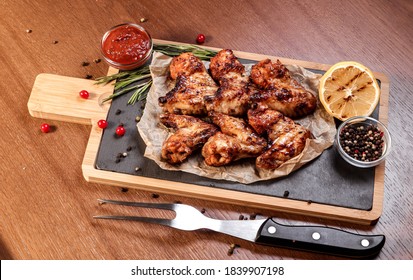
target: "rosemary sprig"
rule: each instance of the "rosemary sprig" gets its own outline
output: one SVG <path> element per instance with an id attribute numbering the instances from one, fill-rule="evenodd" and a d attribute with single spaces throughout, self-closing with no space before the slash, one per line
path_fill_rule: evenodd
<path id="1" fill-rule="evenodd" d="M 134 90 L 134 92 L 128 101 L 128 104 L 132 105 L 139 101 L 146 99 L 147 95 L 147 90 L 153 83 L 150 73 L 149 67 L 147 65 L 134 70 L 124 71 L 108 76 L 98 77 L 95 84 L 107 84 L 116 80 L 115 89 L 114 87 L 115 93 L 103 99 L 103 103 L 128 92 Z M 191 52 L 196 56 L 202 60 L 209 60 L 218 53 L 215 51 L 203 48 L 196 45 L 186 45 L 164 44 L 153 44 L 153 50 L 160 52 L 169 56 L 177 56 L 186 52 Z M 145 79 L 149 79 L 145 83 L 129 86 L 134 83 Z"/>
<path id="2" fill-rule="evenodd" d="M 191 52 L 196 56 L 202 60 L 208 60 L 213 57 L 218 53 L 215 51 L 200 47 L 196 45 L 186 45 L 164 44 L 154 44 L 153 47 L 153 51 L 157 51 L 170 56 L 177 56 L 183 53 L 187 52 Z"/>
<path id="3" fill-rule="evenodd" d="M 140 85 L 139 86 L 133 94 L 128 101 L 129 106 L 130 105 L 134 105 L 136 102 L 137 101 L 141 101 L 145 99 L 146 99 L 148 93 L 147 89 L 151 86 L 153 81 L 152 82 L 152 79 Z"/>
<path id="4" fill-rule="evenodd" d="M 114 89 L 116 90 L 122 88 L 123 88 L 131 84 L 132 83 L 145 79 L 151 77 L 150 73 L 146 74 L 132 75 L 125 79 L 122 79 L 118 80 L 116 84 Z"/>
<path id="5" fill-rule="evenodd" d="M 117 79 L 114 89 L 117 92 L 103 99 L 102 103 L 106 102 L 114 98 L 130 91 L 135 90 L 134 95 L 143 87 L 149 83 L 147 82 L 141 84 L 130 86 L 131 84 L 151 77 L 150 73 L 149 66 L 144 66 L 135 70 L 127 71 L 120 72 L 109 76 L 100 77 L 96 79 L 96 84 L 106 84 L 111 82 Z M 152 80 L 150 80 L 150 84 L 152 84 Z M 138 93 L 138 97 L 142 94 Z M 128 101 L 128 104 L 132 103 Z M 143 99 L 138 98 L 142 101 Z M 148 88 L 146 86 L 145 90 Z"/>
<path id="6" fill-rule="evenodd" d="M 102 102 L 103 103 L 108 101 L 123 94 L 132 90 L 138 89 L 140 86 L 141 85 L 136 85 L 134 86 L 130 86 L 132 87 L 125 88 L 103 99 Z"/>
<path id="7" fill-rule="evenodd" d="M 125 84 L 121 82 L 126 82 L 131 80 L 132 79 L 136 79 L 133 81 L 138 81 L 145 78 L 150 76 L 151 75 L 142 78 L 140 79 L 143 75 L 147 75 L 150 74 L 149 65 L 148 67 L 147 65 L 140 68 L 134 70 L 118 72 L 118 73 L 109 76 L 105 76 L 97 78 L 96 79 L 96 83 L 94 84 L 107 84 L 115 80 L 117 80 L 117 82 L 115 88 L 116 89 L 126 86 L 131 83 L 129 83 Z"/>

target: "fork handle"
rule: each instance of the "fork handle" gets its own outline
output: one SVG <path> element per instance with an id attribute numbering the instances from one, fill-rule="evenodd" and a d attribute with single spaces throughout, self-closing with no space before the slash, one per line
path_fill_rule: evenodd
<path id="1" fill-rule="evenodd" d="M 385 242 L 385 235 L 362 235 L 353 233 L 339 229 L 329 227 L 315 226 L 293 226 L 280 224 L 269 218 L 263 224 L 258 232 L 256 243 L 272 246 L 277 246 L 329 254 L 358 259 L 365 259 L 374 257 L 379 253 Z"/>

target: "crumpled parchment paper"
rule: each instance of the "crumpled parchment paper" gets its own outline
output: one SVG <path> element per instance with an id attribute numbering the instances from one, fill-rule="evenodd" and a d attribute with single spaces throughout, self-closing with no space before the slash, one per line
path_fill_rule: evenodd
<path id="1" fill-rule="evenodd" d="M 276 178 L 287 175 L 296 170 L 305 164 L 317 158 L 326 149 L 333 145 L 336 129 L 333 117 L 329 116 L 322 106 L 319 101 L 315 113 L 304 118 L 295 121 L 310 130 L 316 139 L 307 139 L 306 146 L 301 154 L 283 164 L 277 170 L 261 170 L 256 168 L 255 163 L 255 159 L 238 161 L 228 166 L 222 167 L 212 167 L 205 164 L 200 151 L 196 152 L 187 159 L 184 163 L 175 166 L 161 160 L 161 151 L 163 143 L 170 133 L 159 125 L 159 116 L 162 112 L 162 108 L 158 104 L 158 98 L 165 95 L 170 90 L 170 84 L 168 81 L 169 65 L 172 59 L 171 57 L 155 52 L 150 67 L 151 73 L 153 80 L 153 84 L 148 94 L 147 101 L 143 116 L 137 126 L 140 135 L 147 146 L 145 152 L 144 156 L 153 160 L 163 169 L 181 171 L 190 173 L 214 179 L 221 179 L 248 184 L 259 181 Z M 316 96 L 320 75 L 311 72 L 299 66 L 293 65 L 286 65 L 295 79 L 302 83 L 305 88 L 310 91 Z M 248 74 L 253 64 L 245 65 Z M 209 62 L 204 62 L 208 70 Z"/>

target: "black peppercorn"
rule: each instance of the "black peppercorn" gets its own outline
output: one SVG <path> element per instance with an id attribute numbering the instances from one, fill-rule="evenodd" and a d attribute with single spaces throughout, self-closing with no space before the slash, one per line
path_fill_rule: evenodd
<path id="1" fill-rule="evenodd" d="M 383 152 L 383 133 L 377 126 L 368 124 L 368 125 L 352 124 L 343 128 L 343 129 L 339 136 L 339 141 L 345 153 L 357 160 L 368 162 L 373 161 L 379 159 Z"/>
<path id="2" fill-rule="evenodd" d="M 235 248 L 240 247 L 240 245 L 236 244 L 231 244 L 229 249 L 227 253 L 228 256 L 231 256 L 234 252 Z"/>

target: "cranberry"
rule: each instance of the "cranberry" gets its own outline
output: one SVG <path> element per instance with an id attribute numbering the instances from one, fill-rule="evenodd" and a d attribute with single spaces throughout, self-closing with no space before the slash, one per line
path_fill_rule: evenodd
<path id="1" fill-rule="evenodd" d="M 85 90 L 81 90 L 79 93 L 79 94 L 81 98 L 88 99 L 89 97 L 89 92 Z"/>
<path id="2" fill-rule="evenodd" d="M 99 128 L 104 129 L 108 126 L 106 125 L 108 125 L 106 120 L 101 119 L 101 120 L 98 121 L 97 124 Z"/>
<path id="3" fill-rule="evenodd" d="M 41 126 L 41 131 L 44 133 L 48 133 L 50 130 L 50 125 L 46 123 L 43 123 Z"/>
<path id="4" fill-rule="evenodd" d="M 120 125 L 120 127 L 119 125 L 116 129 L 116 135 L 121 136 L 123 136 L 124 135 L 126 131 L 124 127 Z"/>
<path id="5" fill-rule="evenodd" d="M 196 40 L 196 41 L 198 44 L 202 44 L 204 43 L 206 38 L 204 34 L 198 34 Z"/>

